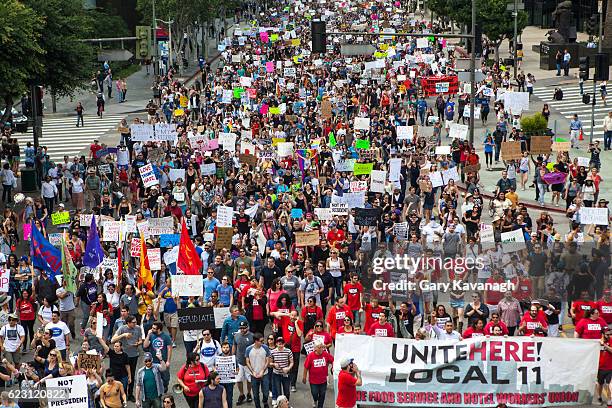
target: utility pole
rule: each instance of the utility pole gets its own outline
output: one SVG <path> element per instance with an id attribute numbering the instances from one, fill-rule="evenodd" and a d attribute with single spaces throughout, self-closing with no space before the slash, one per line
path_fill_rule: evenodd
<path id="1" fill-rule="evenodd" d="M 152 22 L 153 28 L 152 26 L 153 32 L 153 72 L 156 77 L 159 73 L 158 51 L 157 40 L 157 26 L 156 13 L 155 6 L 156 0 L 152 0 Z"/>
<path id="2" fill-rule="evenodd" d="M 517 76 L 518 65 L 517 56 L 518 42 L 517 35 L 518 37 L 517 30 L 518 4 L 518 0 L 514 0 L 514 10 L 512 14 L 514 18 L 514 25 L 513 48 L 513 67 L 514 77 L 516 80 Z"/>
<path id="3" fill-rule="evenodd" d="M 589 137 L 589 142 L 593 144 L 595 121 L 595 115 L 596 93 L 596 77 L 594 72 L 593 77 L 593 95 L 591 105 L 591 127 Z M 598 3 L 599 20 L 598 35 L 599 36 L 598 43 L 598 54 L 602 53 L 603 27 L 603 1 L 599 0 Z M 597 64 L 597 57 L 595 61 L 596 66 Z"/>
<path id="4" fill-rule="evenodd" d="M 471 29 L 472 39 L 471 43 L 472 45 L 471 49 L 470 78 L 471 87 L 470 92 L 470 113 L 469 142 L 472 147 L 474 143 L 474 129 L 475 125 L 474 116 L 475 105 L 476 89 L 475 77 L 476 65 L 476 0 L 472 0 L 471 5 Z"/>

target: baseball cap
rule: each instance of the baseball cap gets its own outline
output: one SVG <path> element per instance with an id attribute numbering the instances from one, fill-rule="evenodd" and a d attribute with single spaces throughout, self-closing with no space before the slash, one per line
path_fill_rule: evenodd
<path id="1" fill-rule="evenodd" d="M 354 360 L 353 358 L 343 358 L 340 363 L 340 367 L 343 369 L 347 368 Z"/>
<path id="2" fill-rule="evenodd" d="M 275 342 L 278 343 L 285 343 L 285 341 L 283 337 L 281 336 L 280 336 L 276 338 Z"/>
<path id="3" fill-rule="evenodd" d="M 249 326 L 248 322 L 244 321 L 241 321 L 239 325 L 240 328 L 248 328 Z"/>
<path id="4" fill-rule="evenodd" d="M 144 361 L 151 360 L 152 362 L 152 354 L 148 352 L 145 352 L 143 356 Z"/>

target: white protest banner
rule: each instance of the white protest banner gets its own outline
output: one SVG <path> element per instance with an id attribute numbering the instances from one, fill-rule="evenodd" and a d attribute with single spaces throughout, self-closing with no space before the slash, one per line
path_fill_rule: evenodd
<path id="1" fill-rule="evenodd" d="M 584 157 L 576 157 L 578 166 L 582 166 L 588 169 L 590 166 L 590 158 Z"/>
<path id="2" fill-rule="evenodd" d="M 470 105 L 466 105 L 464 109 L 463 116 L 465 118 L 469 118 L 471 109 L 470 110 Z M 476 106 L 475 108 L 474 115 L 474 119 L 480 119 L 480 115 L 481 111 L 480 107 Z"/>
<path id="3" fill-rule="evenodd" d="M 429 43 L 428 38 L 424 37 L 422 37 L 416 39 L 416 48 L 422 49 L 423 48 L 427 48 L 429 47 Z"/>
<path id="4" fill-rule="evenodd" d="M 356 117 L 354 121 L 354 129 L 357 130 L 369 130 L 370 126 L 370 119 L 369 117 L 363 118 L 365 117 Z"/>
<path id="5" fill-rule="evenodd" d="M 138 233 L 143 235 L 145 239 L 146 239 L 150 238 L 149 227 L 149 223 L 147 219 L 146 221 L 142 221 L 137 223 L 137 227 Z"/>
<path id="6" fill-rule="evenodd" d="M 449 82 L 439 82 L 435 83 L 435 92 L 439 94 L 440 93 L 445 93 L 449 92 Z"/>
<path id="7" fill-rule="evenodd" d="M 74 376 L 70 376 L 53 378 L 49 378 L 45 380 L 46 389 L 49 390 L 59 391 L 61 393 L 53 394 L 59 396 L 56 398 L 46 398 L 47 408 L 63 408 L 67 406 L 67 404 L 72 408 L 89 408 L 89 398 L 87 380 L 85 375 L 76 375 Z"/>
<path id="8" fill-rule="evenodd" d="M 6 294 L 9 290 L 10 274 L 10 269 L 6 269 L 2 268 L 1 270 L 0 268 L 0 292 L 5 292 Z"/>
<path id="9" fill-rule="evenodd" d="M 185 171 L 187 171 L 183 168 L 175 169 L 173 168 L 169 170 L 169 177 L 172 182 L 176 182 L 176 180 L 180 178 L 181 180 L 185 181 Z"/>
<path id="10" fill-rule="evenodd" d="M 216 173 L 216 165 L 215 163 L 211 163 L 205 164 L 204 163 L 200 165 L 200 168 L 202 176 L 207 175 L 215 175 Z"/>
<path id="11" fill-rule="evenodd" d="M 159 181 L 158 181 L 153 169 L 151 163 L 146 164 L 146 165 L 139 168 L 139 171 L 145 188 L 151 187 L 151 186 L 159 184 Z"/>
<path id="12" fill-rule="evenodd" d="M 456 138 L 464 140 L 468 139 L 467 138 L 469 128 L 468 125 L 465 125 L 452 122 L 450 125 L 449 134 L 450 138 Z"/>
<path id="13" fill-rule="evenodd" d="M 234 354 L 229 356 L 215 356 L 215 367 L 216 371 L 219 375 L 222 384 L 232 383 L 236 383 L 236 359 Z"/>
<path id="14" fill-rule="evenodd" d="M 367 191 L 368 187 L 368 185 L 367 181 L 352 181 L 350 184 L 350 191 L 353 192 L 363 192 Z"/>
<path id="15" fill-rule="evenodd" d="M 480 223 L 480 240 L 483 251 L 484 250 L 492 248 L 495 248 L 494 230 L 493 226 L 488 224 Z"/>
<path id="16" fill-rule="evenodd" d="M 278 151 L 278 155 L 279 157 L 283 157 L 292 156 L 294 151 L 294 143 L 292 142 L 279 142 L 277 146 Z"/>
<path id="17" fill-rule="evenodd" d="M 340 362 L 350 357 L 360 369 L 362 383 L 357 393 L 357 405 L 362 406 L 409 407 L 495 407 L 502 403 L 512 406 L 539 407 L 554 407 L 572 405 L 588 405 L 594 396 L 593 387 L 598 370 L 599 342 L 576 339 L 532 337 L 474 337 L 460 341 L 442 340 L 418 340 L 381 337 L 342 335 L 336 338 L 333 370 L 336 381 L 340 370 Z M 529 403 L 516 405 L 521 401 Z"/>
<path id="18" fill-rule="evenodd" d="M 344 203 L 350 208 L 363 208 L 365 204 L 365 191 L 360 192 L 352 192 L 343 194 Z"/>
<path id="19" fill-rule="evenodd" d="M 164 234 L 170 234 L 174 233 L 174 221 L 172 217 L 163 217 L 161 218 L 151 218 L 148 220 L 149 224 L 148 225 L 148 231 L 151 236 L 158 236 Z"/>
<path id="20" fill-rule="evenodd" d="M 429 178 L 432 184 L 433 189 L 434 188 L 439 187 L 444 185 L 442 174 L 441 171 L 431 172 L 429 174 Z"/>
<path id="21" fill-rule="evenodd" d="M 435 154 L 438 155 L 447 155 L 451 154 L 451 146 L 436 146 L 435 150 Z"/>
<path id="22" fill-rule="evenodd" d="M 331 203 L 331 212 L 333 216 L 348 215 L 348 205 L 345 203 Z"/>
<path id="23" fill-rule="evenodd" d="M 449 183 L 450 179 L 455 181 L 455 183 L 460 182 L 460 178 L 457 170 L 457 166 L 452 168 L 442 171 L 442 175 L 443 179 L 445 185 Z"/>
<path id="24" fill-rule="evenodd" d="M 146 141 L 153 140 L 154 136 L 154 128 L 152 124 L 133 124 L 129 126 L 131 135 L 130 138 L 132 141 Z"/>
<path id="25" fill-rule="evenodd" d="M 396 129 L 397 136 L 397 140 L 407 140 L 412 139 L 414 135 L 413 126 L 397 126 Z"/>
<path id="26" fill-rule="evenodd" d="M 317 218 L 321 221 L 328 221 L 332 220 L 332 212 L 331 208 L 316 208 L 315 207 L 314 212 Z"/>
<path id="27" fill-rule="evenodd" d="M 505 253 L 514 252 L 519 251 L 525 248 L 525 239 L 524 235 L 523 230 L 519 228 L 519 229 L 507 232 L 503 232 L 500 234 L 501 238 L 502 248 Z"/>
<path id="28" fill-rule="evenodd" d="M 155 125 L 155 130 L 154 141 L 175 141 L 178 136 L 176 129 L 176 124 L 160 123 Z"/>
<path id="29" fill-rule="evenodd" d="M 370 191 L 373 192 L 384 193 L 385 184 L 387 175 L 387 172 L 383 170 L 372 170 L 370 177 Z"/>
<path id="30" fill-rule="evenodd" d="M 354 170 L 354 166 L 356 161 L 355 159 L 338 159 L 340 160 L 335 161 L 335 170 L 341 172 L 351 172 Z"/>
<path id="31" fill-rule="evenodd" d="M 88 228 L 90 227 L 92 222 L 93 214 L 80 214 L 79 219 L 80 223 L 80 227 Z M 100 226 L 100 217 L 98 214 L 96 217 L 96 225 Z"/>
<path id="32" fill-rule="evenodd" d="M 401 169 L 402 159 L 400 158 L 394 158 L 389 160 L 389 181 L 399 181 L 400 179 Z"/>
<path id="33" fill-rule="evenodd" d="M 103 234 L 102 241 L 113 241 L 117 242 L 119 238 L 119 231 L 121 226 L 120 222 L 116 221 L 108 221 L 104 223 L 103 230 Z"/>
<path id="34" fill-rule="evenodd" d="M 114 282 L 116 283 L 118 272 L 118 260 L 115 258 L 104 257 L 101 264 L 96 268 L 97 272 L 102 274 L 103 275 L 107 270 L 111 270 L 113 273 L 114 278 Z"/>
<path id="35" fill-rule="evenodd" d="M 147 254 L 149 261 L 149 265 L 151 269 L 152 270 L 161 270 L 161 252 L 160 248 L 151 248 L 147 249 Z"/>
<path id="36" fill-rule="evenodd" d="M 579 219 L 581 224 L 606 225 L 608 225 L 609 221 L 609 208 L 604 208 L 582 207 L 579 211 Z"/>
<path id="37" fill-rule="evenodd" d="M 504 104 L 504 108 L 506 112 L 510 112 L 514 115 L 520 115 L 524 111 L 529 111 L 529 92 L 518 92 L 508 91 L 503 94 Z"/>
<path id="38" fill-rule="evenodd" d="M 181 296 L 203 296 L 203 280 L 201 275 L 171 275 L 172 284 L 172 289 L 174 294 Z"/>
<path id="39" fill-rule="evenodd" d="M 215 224 L 219 227 L 232 227 L 232 223 L 234 212 L 233 207 L 221 206 L 217 206 L 217 224 Z"/>
<path id="40" fill-rule="evenodd" d="M 231 90 L 224 89 L 223 91 L 222 98 L 222 103 L 229 104 L 233 103 L 232 102 L 233 96 L 233 90 L 229 89 Z"/>
<path id="41" fill-rule="evenodd" d="M 215 327 L 221 329 L 226 318 L 230 316 L 231 315 L 230 308 L 228 307 L 214 307 L 213 310 L 215 323 Z"/>

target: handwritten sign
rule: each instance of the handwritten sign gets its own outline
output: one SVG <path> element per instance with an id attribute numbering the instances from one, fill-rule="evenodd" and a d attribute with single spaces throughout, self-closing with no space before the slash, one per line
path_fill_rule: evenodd
<path id="1" fill-rule="evenodd" d="M 232 244 L 233 228 L 231 227 L 217 227 L 217 234 L 215 242 L 215 249 L 219 250 L 220 249 L 230 249 Z"/>
<path id="2" fill-rule="evenodd" d="M 175 294 L 182 296 L 203 296 L 203 280 L 201 275 L 171 275 L 172 283 L 172 289 Z"/>
<path id="3" fill-rule="evenodd" d="M 609 208 L 604 208 L 582 207 L 579 211 L 579 215 L 580 223 L 583 224 L 604 225 L 608 225 L 609 221 Z"/>
<path id="4" fill-rule="evenodd" d="M 502 142 L 502 149 L 501 153 L 504 161 L 520 159 L 522 156 L 521 146 L 521 142 L 516 141 L 514 142 Z"/>
<path id="5" fill-rule="evenodd" d="M 63 211 L 59 212 L 56 212 L 51 214 L 52 220 L 52 224 L 55 225 L 67 224 L 70 223 L 70 213 L 67 211 Z"/>
<path id="6" fill-rule="evenodd" d="M 163 234 L 170 234 L 174 233 L 174 221 L 172 217 L 164 217 L 160 218 L 150 218 L 149 220 L 148 229 L 149 235 L 154 236 L 159 236 Z"/>
<path id="7" fill-rule="evenodd" d="M 552 141 L 550 136 L 531 136 L 530 143 L 530 154 L 550 154 L 551 150 Z"/>
<path id="8" fill-rule="evenodd" d="M 139 168 L 139 171 L 145 188 L 151 187 L 151 186 L 159 184 L 159 182 L 155 174 L 151 163 L 146 164 L 146 165 Z"/>
<path id="9" fill-rule="evenodd" d="M 159 248 L 149 248 L 148 250 L 147 248 L 147 253 L 149 260 L 149 265 L 151 269 L 152 270 L 161 270 L 161 249 Z"/>
<path id="10" fill-rule="evenodd" d="M 306 232 L 300 231 L 295 233 L 296 237 L 296 246 L 316 246 L 320 244 L 319 237 L 319 232 L 320 231 L 316 230 Z"/>
<path id="11" fill-rule="evenodd" d="M 130 245 L 130 253 L 132 257 L 136 257 L 140 256 L 140 251 L 141 249 L 140 238 L 132 238 Z"/>

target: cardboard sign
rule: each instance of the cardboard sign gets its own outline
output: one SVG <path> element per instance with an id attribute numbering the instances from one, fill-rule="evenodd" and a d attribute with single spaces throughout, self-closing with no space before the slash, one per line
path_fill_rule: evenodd
<path id="1" fill-rule="evenodd" d="M 355 208 L 355 221 L 354 221 L 356 225 L 365 226 L 376 226 L 380 213 L 380 209 L 374 208 L 369 209 L 363 208 Z"/>
<path id="2" fill-rule="evenodd" d="M 257 157 L 252 154 L 239 154 L 239 159 L 241 163 L 247 163 L 249 166 L 256 167 L 258 163 L 258 161 Z"/>
<path id="3" fill-rule="evenodd" d="M 121 226 L 120 222 L 114 221 L 108 221 L 104 223 L 103 230 L 103 234 L 102 241 L 111 242 L 113 241 L 117 242 L 119 238 L 119 233 Z"/>
<path id="4" fill-rule="evenodd" d="M 370 119 L 369 117 L 365 118 L 360 117 L 356 117 L 354 121 L 354 129 L 357 130 L 369 130 L 370 126 Z"/>
<path id="5" fill-rule="evenodd" d="M 213 310 L 215 323 L 215 327 L 219 329 L 222 328 L 225 320 L 227 318 L 231 315 L 230 308 L 228 307 L 214 307 Z"/>
<path id="6" fill-rule="evenodd" d="M 172 293 L 181 296 L 203 296 L 203 280 L 201 275 L 171 275 L 172 285 Z"/>
<path id="7" fill-rule="evenodd" d="M 89 354 L 85 352 L 79 352 L 77 358 L 78 364 L 80 369 L 85 370 L 90 369 L 99 370 L 101 365 L 100 358 L 99 354 Z"/>
<path id="8" fill-rule="evenodd" d="M 217 227 L 217 233 L 215 243 L 215 249 L 219 250 L 222 249 L 230 249 L 232 244 L 233 227 Z"/>
<path id="9" fill-rule="evenodd" d="M 234 211 L 232 207 L 224 206 L 217 206 L 217 227 L 232 227 L 232 223 L 233 219 Z"/>
<path id="10" fill-rule="evenodd" d="M 53 225 L 69 224 L 70 222 L 70 213 L 67 211 L 62 211 L 60 212 L 56 212 L 51 214 L 52 222 Z"/>
<path id="11" fill-rule="evenodd" d="M 332 220 L 332 212 L 331 208 L 316 208 L 315 207 L 314 212 L 317 218 L 321 221 L 328 221 Z"/>
<path id="12" fill-rule="evenodd" d="M 569 152 L 571 148 L 571 142 L 553 142 L 552 145 L 552 150 L 555 152 Z"/>
<path id="13" fill-rule="evenodd" d="M 501 153 L 504 161 L 520 159 L 522 157 L 521 146 L 521 142 L 516 141 L 514 142 L 502 142 L 502 149 Z"/>
<path id="14" fill-rule="evenodd" d="M 213 307 L 196 307 L 192 308 L 184 308 L 178 309 L 178 315 L 179 329 L 183 331 L 188 330 L 212 330 L 216 328 Z M 201 275 L 198 280 L 202 282 Z M 203 295 L 201 292 L 199 296 Z M 174 284 L 173 289 L 174 291 Z"/>
<path id="15" fill-rule="evenodd" d="M 296 246 L 300 247 L 303 246 L 316 246 L 320 244 L 319 237 L 319 230 L 312 230 L 314 231 L 305 232 L 301 231 L 295 232 L 296 238 Z"/>
<path id="16" fill-rule="evenodd" d="M 152 167 L 152 163 L 149 163 L 144 166 L 140 167 L 139 170 L 145 189 L 154 185 L 158 185 L 159 183 Z"/>
<path id="17" fill-rule="evenodd" d="M 469 165 L 464 167 L 464 174 L 472 173 L 476 173 L 480 170 L 481 166 L 481 164 L 479 163 L 475 165 Z"/>
<path id="18" fill-rule="evenodd" d="M 322 101 L 321 106 L 321 113 L 324 118 L 331 118 L 332 114 L 332 106 L 331 101 L 326 99 Z"/>
<path id="19" fill-rule="evenodd" d="M 531 136 L 530 143 L 530 153 L 538 155 L 539 154 L 548 154 L 551 152 L 551 148 L 552 144 L 551 137 L 547 136 Z"/>

